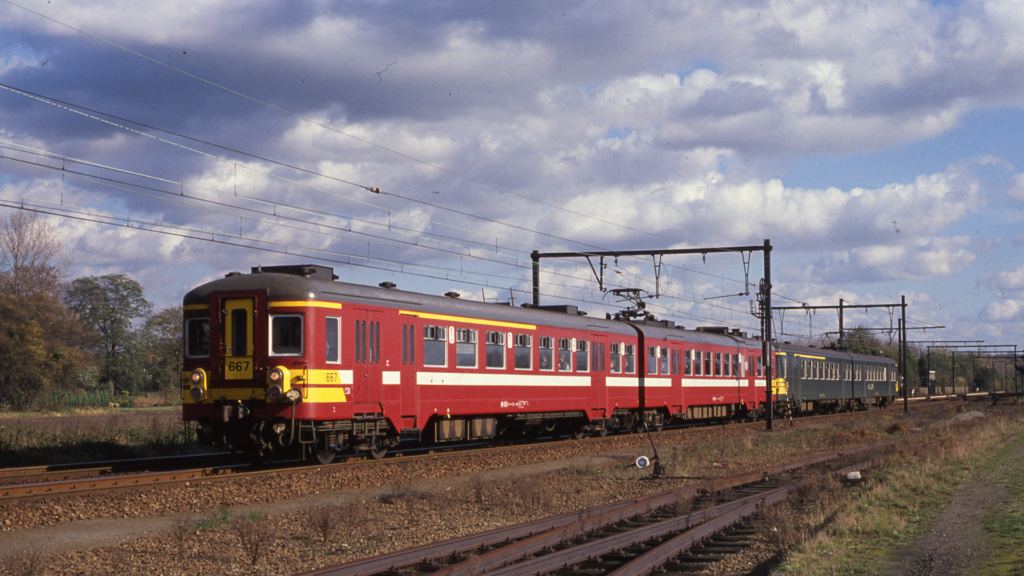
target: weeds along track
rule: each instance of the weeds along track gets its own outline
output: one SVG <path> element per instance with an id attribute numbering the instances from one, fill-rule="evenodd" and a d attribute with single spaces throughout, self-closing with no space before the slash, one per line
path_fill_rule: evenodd
<path id="1" fill-rule="evenodd" d="M 794 490 L 820 482 L 823 478 L 866 469 L 875 464 L 870 455 L 880 453 L 879 444 L 798 461 L 759 471 L 707 482 L 624 502 L 617 502 L 593 508 L 305 573 L 326 576 L 474 576 L 478 575 L 529 576 L 549 573 L 628 576 L 645 574 L 670 562 L 670 572 L 686 571 L 689 566 L 698 569 L 743 545 L 743 536 L 754 532 L 736 524 L 764 507 L 786 500 Z M 696 545 L 717 536 L 717 542 L 703 547 L 700 553 L 686 554 Z"/>

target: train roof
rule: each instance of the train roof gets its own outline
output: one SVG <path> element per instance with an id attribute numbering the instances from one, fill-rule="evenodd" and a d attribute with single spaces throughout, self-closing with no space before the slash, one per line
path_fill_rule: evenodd
<path id="1" fill-rule="evenodd" d="M 830 359 L 852 360 L 877 363 L 895 364 L 895 361 L 883 355 L 874 355 L 855 353 L 849 351 L 798 345 L 787 343 L 778 343 L 776 347 L 779 351 L 787 354 Z"/>
<path id="2" fill-rule="evenodd" d="M 193 289 L 184 296 L 183 305 L 208 304 L 211 292 L 265 290 L 269 300 L 317 300 L 402 308 L 413 311 L 513 323 L 533 324 L 579 330 L 597 330 L 611 334 L 634 335 L 639 328 L 649 338 L 722 346 L 760 347 L 760 341 L 748 338 L 737 331 L 719 327 L 685 330 L 671 322 L 618 321 L 581 315 L 576 306 L 561 306 L 517 308 L 507 304 L 494 304 L 460 299 L 456 297 L 430 295 L 397 289 L 393 284 L 382 283 L 381 288 L 337 281 L 333 268 L 314 265 L 254 267 L 249 274 L 234 272 Z"/>

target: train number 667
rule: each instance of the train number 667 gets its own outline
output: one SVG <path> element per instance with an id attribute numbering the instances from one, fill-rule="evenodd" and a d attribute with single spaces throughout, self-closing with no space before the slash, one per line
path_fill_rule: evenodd
<path id="1" fill-rule="evenodd" d="M 243 372 L 249 369 L 249 360 L 241 360 L 239 361 L 231 361 L 227 362 L 227 370 L 230 372 Z"/>

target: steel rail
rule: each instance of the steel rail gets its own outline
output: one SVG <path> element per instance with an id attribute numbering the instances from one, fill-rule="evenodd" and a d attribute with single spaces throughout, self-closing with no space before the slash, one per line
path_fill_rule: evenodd
<path id="1" fill-rule="evenodd" d="M 11 468 L 0 468 L 0 482 L 27 484 L 92 478 L 112 474 L 128 474 L 142 471 L 165 470 L 186 466 L 191 467 L 209 466 L 222 463 L 227 459 L 239 459 L 230 453 L 212 453 L 181 456 L 172 456 L 156 457 L 128 460 L 103 461 Z"/>
<path id="2" fill-rule="evenodd" d="M 599 527 L 641 514 L 645 514 L 672 504 L 679 499 L 750 484 L 786 472 L 877 449 L 886 443 L 830 453 L 743 474 L 714 480 L 624 502 L 609 503 L 589 510 L 577 511 L 437 543 L 432 543 L 409 549 L 303 573 L 303 576 L 369 576 L 397 570 L 421 563 L 484 548 L 499 547 L 473 557 L 471 561 L 455 564 L 434 573 L 434 576 L 468 576 L 482 570 L 496 567 L 510 560 L 554 545 Z"/>
<path id="3" fill-rule="evenodd" d="M 859 470 L 867 464 L 861 463 L 854 466 L 807 479 L 760 494 L 751 495 L 737 500 L 644 526 L 622 533 L 595 540 L 485 572 L 490 576 L 536 576 L 581 563 L 599 556 L 682 532 L 670 540 L 674 545 L 663 544 L 652 550 L 662 549 L 652 560 L 642 560 L 648 554 L 643 554 L 611 573 L 620 576 L 641 576 L 674 555 L 745 517 L 754 514 L 760 507 L 773 505 L 787 498 L 794 488 L 815 482 L 834 474 L 844 474 L 848 471 Z M 471 572 L 477 575 L 484 572 Z"/>

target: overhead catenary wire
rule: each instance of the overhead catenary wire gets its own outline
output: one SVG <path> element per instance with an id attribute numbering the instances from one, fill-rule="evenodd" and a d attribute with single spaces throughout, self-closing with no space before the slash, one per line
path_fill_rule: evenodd
<path id="1" fill-rule="evenodd" d="M 424 161 L 403 153 L 357 137 L 276 106 L 272 105 L 172 66 L 163 63 L 139 53 L 39 13 L 26 8 L 8 0 L 3 0 L 8 4 L 25 10 L 36 15 L 142 58 L 218 88 L 302 120 L 383 150 L 422 164 L 506 193 L 512 194 L 540 204 L 578 216 L 628 230 L 662 238 L 667 237 L 598 218 L 549 203 L 490 184 L 452 170 Z M 378 193 L 379 189 L 358 184 L 353 184 Z M 469 217 L 480 217 L 469 213 L 460 212 Z M 498 222 L 502 225 L 509 227 L 508 223 Z M 430 203 L 422 203 L 444 209 Z M 579 243 L 566 239 L 561 239 L 568 242 Z M 415 202 L 423 202 L 413 199 L 406 199 Z M 733 313 L 738 312 L 734 309 L 728 310 Z M 739 283 L 734 278 L 728 280 Z M 530 231 L 539 234 L 544 234 L 538 231 Z"/>
<path id="2" fill-rule="evenodd" d="M 146 125 L 91 109 L 87 109 L 74 104 L 61 101 L 0 83 L 0 88 L 79 115 L 102 122 L 108 125 L 173 146 L 223 162 L 231 164 L 237 169 L 239 164 L 230 160 L 148 134 L 144 132 L 103 119 L 95 115 L 107 116 L 184 138 L 298 170 L 375 192 L 381 193 L 380 189 L 366 185 L 334 177 L 233 149 Z M 388 195 L 466 216 L 562 241 L 583 245 L 593 248 L 599 247 L 574 241 L 548 233 L 490 219 L 470 213 L 399 195 L 389 192 Z M 243 169 L 327 194 L 383 211 L 390 211 L 389 209 L 364 201 L 345 196 L 305 183 L 242 165 Z M 738 283 L 738 280 L 693 269 L 682 267 L 683 270 Z M 432 219 L 423 219 L 431 223 L 449 227 L 472 234 L 481 234 L 477 231 L 444 223 L 438 223 Z M 286 206 L 299 210 L 303 208 L 281 203 L 273 203 L 282 206 Z M 142 175 L 136 172 L 118 169 L 128 174 Z M 435 233 L 422 232 L 420 234 L 443 237 Z M 264 201 L 250 196 L 242 196 L 255 201 Z M 100 165 L 82 160 L 77 160 L 85 164 Z M 370 224 L 384 229 L 381 224 L 371 223 Z M 157 177 L 145 175 L 146 177 L 163 180 Z M 238 197 L 237 188 L 234 195 Z M 88 111 L 88 113 L 82 111 L 77 108 Z M 505 238 L 510 242 L 516 241 Z M 11 143 L 17 146 L 22 145 Z"/>

